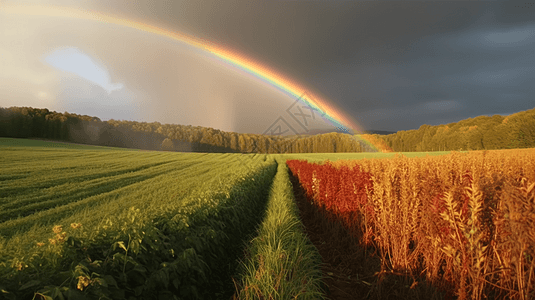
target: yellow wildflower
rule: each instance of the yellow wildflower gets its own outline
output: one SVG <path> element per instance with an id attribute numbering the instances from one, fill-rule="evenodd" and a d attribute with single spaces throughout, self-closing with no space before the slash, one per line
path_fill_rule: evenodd
<path id="1" fill-rule="evenodd" d="M 73 229 L 77 229 L 81 227 L 83 225 L 79 223 L 71 223 L 71 225 L 70 225 Z"/>
<path id="2" fill-rule="evenodd" d="M 56 244 L 56 240 L 54 239 L 49 239 L 49 242 L 54 245 Z"/>
<path id="3" fill-rule="evenodd" d="M 45 245 L 45 243 L 39 242 L 38 241 L 37 246 L 39 246 L 40 247 Z"/>
<path id="4" fill-rule="evenodd" d="M 79 276 L 78 279 L 77 288 L 82 291 L 86 287 L 90 284 L 90 279 L 84 276 Z"/>
<path id="5" fill-rule="evenodd" d="M 53 232 L 57 234 L 61 233 L 62 231 L 63 230 L 61 225 L 57 225 L 53 227 Z"/>
<path id="6" fill-rule="evenodd" d="M 64 232 L 61 234 L 57 234 L 56 237 L 57 241 L 61 243 L 65 241 L 66 233 Z"/>

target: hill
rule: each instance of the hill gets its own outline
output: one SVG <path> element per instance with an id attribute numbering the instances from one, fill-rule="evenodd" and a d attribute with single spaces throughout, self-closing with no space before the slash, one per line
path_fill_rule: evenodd
<path id="1" fill-rule="evenodd" d="M 391 131 L 375 130 L 367 130 L 365 131 L 367 134 L 371 134 L 384 135 L 394 134 L 397 132 Z"/>
<path id="2" fill-rule="evenodd" d="M 458 122 L 435 126 L 423 125 L 418 130 L 398 131 L 397 133 L 384 136 L 381 137 L 387 145 L 397 152 L 406 151 L 440 151 L 463 150 L 481 150 L 504 149 L 527 148 L 535 147 L 535 108 L 506 116 L 497 115 L 489 116 L 480 116 L 473 118 L 469 118 Z"/>

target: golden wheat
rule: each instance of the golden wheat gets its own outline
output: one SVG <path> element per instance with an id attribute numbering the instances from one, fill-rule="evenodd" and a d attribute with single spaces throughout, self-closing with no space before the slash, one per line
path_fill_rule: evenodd
<path id="1" fill-rule="evenodd" d="M 373 189 L 367 193 L 369 203 L 373 204 L 375 214 L 362 219 L 365 224 L 358 224 L 365 233 L 366 244 L 373 239 L 382 259 L 383 271 L 403 271 L 416 276 L 424 273 L 428 280 L 446 288 L 453 288 L 459 299 L 481 299 L 485 297 L 521 299 L 535 298 L 535 165 L 535 149 L 479 151 L 467 153 L 454 153 L 438 157 L 408 158 L 400 156 L 390 159 L 370 159 L 330 162 L 335 168 L 346 166 L 350 168 L 357 166 L 363 171 L 372 173 Z"/>

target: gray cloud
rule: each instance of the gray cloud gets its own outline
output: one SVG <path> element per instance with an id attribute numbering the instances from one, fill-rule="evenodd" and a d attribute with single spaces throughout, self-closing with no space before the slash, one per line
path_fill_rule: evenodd
<path id="1" fill-rule="evenodd" d="M 84 7 L 184 33 L 236 50 L 281 72 L 319 93 L 367 129 L 384 130 L 402 130 L 418 128 L 422 124 L 448 123 L 483 114 L 507 114 L 533 108 L 535 50 L 535 6 L 523 2 L 503 1 L 264 1 L 255 0 L 231 1 L 126 1 L 83 1 L 64 0 L 60 1 L 29 1 L 25 2 Z M 235 131 L 261 133 L 291 103 L 278 92 L 223 65 L 214 63 L 163 38 L 106 25 L 81 26 L 77 32 L 69 25 L 49 24 L 39 29 L 40 34 L 28 33 L 34 40 L 32 47 L 47 49 L 44 45 L 75 45 L 92 57 L 97 57 L 103 65 L 108 66 L 113 83 L 123 83 L 128 92 L 129 101 L 140 107 L 150 100 L 151 106 L 140 109 L 143 118 L 165 122 L 211 126 Z M 50 95 L 58 95 L 53 71 L 45 70 L 32 59 L 10 78 L 22 84 L 25 79 L 50 86 Z M 25 54 L 18 54 L 8 47 L 3 50 L 23 61 L 39 51 L 27 51 L 28 44 L 18 44 Z"/>

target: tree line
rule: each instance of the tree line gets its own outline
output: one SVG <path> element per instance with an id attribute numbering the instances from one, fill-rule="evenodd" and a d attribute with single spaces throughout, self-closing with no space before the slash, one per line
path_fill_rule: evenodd
<path id="1" fill-rule="evenodd" d="M 393 134 L 385 135 L 371 134 L 353 135 L 337 132 L 314 135 L 281 136 L 227 132 L 208 127 L 116 120 L 102 121 L 96 117 L 68 113 L 64 113 L 29 107 L 16 107 L 4 108 L 0 107 L 0 137 L 38 138 L 96 145 L 151 150 L 162 150 L 188 152 L 272 153 L 325 153 L 390 151 L 401 152 L 424 151 L 480 150 L 523 148 L 535 147 L 535 108 L 507 116 L 496 115 L 471 118 L 455 123 L 435 126 L 423 125 L 418 130 L 399 131 Z"/>
<path id="2" fill-rule="evenodd" d="M 117 120 L 102 121 L 96 117 L 74 114 L 66 112 L 64 113 L 29 107 L 0 108 L 0 136 L 18 138 L 38 138 L 104 146 L 132 148 L 151 150 L 161 150 L 191 152 L 221 152 L 244 153 L 328 153 L 351 152 L 372 152 L 377 150 L 360 138 L 348 134 L 338 133 L 332 133 L 309 136 L 299 136 L 285 137 L 276 135 L 244 134 L 232 132 L 226 132 L 207 127 L 184 125 L 167 124 Z M 373 137 L 364 135 L 364 138 L 370 139 Z"/>
<path id="3" fill-rule="evenodd" d="M 530 110 L 520 112 L 507 116 L 496 115 L 490 116 L 479 116 L 474 118 L 470 118 L 454 123 L 436 126 L 422 125 L 418 130 L 399 131 L 394 134 L 386 135 L 381 137 L 386 143 L 390 147 L 396 152 L 413 151 L 489 150 L 500 149 L 530 148 L 535 147 L 535 108 Z"/>

